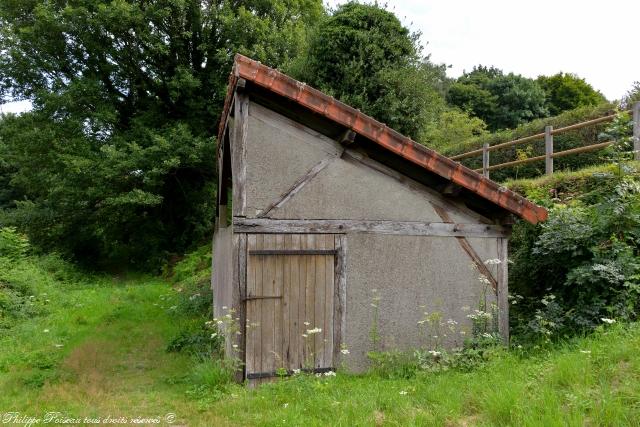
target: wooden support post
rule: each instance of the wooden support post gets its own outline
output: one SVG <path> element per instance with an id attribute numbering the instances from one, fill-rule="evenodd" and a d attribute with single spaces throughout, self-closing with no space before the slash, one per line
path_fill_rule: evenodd
<path id="1" fill-rule="evenodd" d="M 221 204 L 218 208 L 218 225 L 220 228 L 224 228 L 228 226 L 227 215 L 227 205 L 225 204 Z"/>
<path id="2" fill-rule="evenodd" d="M 497 266 L 497 293 L 498 319 L 498 330 L 506 346 L 509 344 L 509 312 L 508 289 L 508 238 L 498 238 L 498 258 L 500 262 Z"/>
<path id="3" fill-rule="evenodd" d="M 490 144 L 486 143 L 483 145 L 482 154 L 482 160 L 483 164 L 482 171 L 483 175 L 487 178 L 489 178 L 489 170 L 490 162 L 489 145 Z"/>
<path id="4" fill-rule="evenodd" d="M 633 130 L 634 142 L 633 146 L 634 152 L 634 160 L 640 160 L 640 102 L 636 102 L 633 106 Z"/>
<path id="5" fill-rule="evenodd" d="M 554 167 L 553 158 L 553 150 L 554 152 L 553 143 L 553 136 L 552 132 L 553 130 L 553 126 L 549 125 L 545 127 L 545 175 L 552 175 Z"/>
<path id="6" fill-rule="evenodd" d="M 237 92 L 235 96 L 234 107 L 234 127 L 232 136 L 231 147 L 232 176 L 233 180 L 233 203 L 232 208 L 234 216 L 246 216 L 246 150 L 248 127 L 249 98 L 245 93 Z"/>

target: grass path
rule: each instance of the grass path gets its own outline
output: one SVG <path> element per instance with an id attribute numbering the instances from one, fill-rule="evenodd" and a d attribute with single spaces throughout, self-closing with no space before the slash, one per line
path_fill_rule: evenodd
<path id="1" fill-rule="evenodd" d="M 8 333 L 0 336 L 0 413 L 15 411 L 27 416 L 42 417 L 47 411 L 58 411 L 71 418 L 98 417 L 150 417 L 166 425 L 165 414 L 176 414 L 175 425 L 206 426 L 240 425 L 335 426 L 384 425 L 397 426 L 507 426 L 635 426 L 640 425 L 640 327 L 636 325 L 612 328 L 588 339 L 579 340 L 539 357 L 521 358 L 514 354 L 507 354 L 470 373 L 452 372 L 425 375 L 410 379 L 385 380 L 374 376 L 350 376 L 341 374 L 331 378 L 299 377 L 265 386 L 257 391 L 231 385 L 219 399 L 205 392 L 193 393 L 194 361 L 187 355 L 166 352 L 167 343 L 180 329 L 180 324 L 169 308 L 174 292 L 167 283 L 154 278 L 103 279 L 74 286 L 64 285 L 31 266 L 16 268 L 12 279 L 35 281 L 39 298 L 46 302 L 48 314 L 21 322 Z"/>

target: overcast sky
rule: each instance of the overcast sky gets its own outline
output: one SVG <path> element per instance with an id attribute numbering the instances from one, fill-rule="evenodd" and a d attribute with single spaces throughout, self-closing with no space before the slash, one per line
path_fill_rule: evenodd
<path id="1" fill-rule="evenodd" d="M 585 79 L 610 100 L 619 99 L 630 89 L 633 82 L 640 79 L 640 0 L 610 0 L 605 2 L 589 0 L 389 0 L 378 3 L 385 4 L 412 30 L 423 32 L 422 40 L 433 61 L 452 65 L 447 74 L 456 77 L 478 64 L 495 66 L 507 72 L 513 72 L 529 77 L 554 74 L 560 71 L 574 73 Z M 333 7 L 346 1 L 328 0 Z"/>
<path id="2" fill-rule="evenodd" d="M 434 62 L 452 65 L 447 74 L 454 78 L 478 64 L 495 66 L 507 72 L 513 72 L 534 78 L 541 74 L 550 75 L 560 71 L 575 73 L 584 78 L 610 100 L 619 99 L 630 89 L 633 82 L 640 80 L 640 0 L 610 0 L 606 2 L 589 0 L 387 0 L 388 7 L 412 30 L 422 32 L 422 41 Z M 0 112 L 18 112 L 28 108 L 29 103 L 0 104 Z M 346 2 L 339 0 L 328 0 L 329 5 L 334 6 Z"/>

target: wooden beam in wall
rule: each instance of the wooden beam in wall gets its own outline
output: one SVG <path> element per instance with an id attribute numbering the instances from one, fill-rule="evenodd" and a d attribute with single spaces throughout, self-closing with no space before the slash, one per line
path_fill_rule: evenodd
<path id="1" fill-rule="evenodd" d="M 247 252 L 247 235 L 242 233 L 233 233 L 233 272 L 232 305 L 235 311 L 233 314 L 233 321 L 241 334 L 237 334 L 233 331 L 226 331 L 232 335 L 225 338 L 230 341 L 231 346 L 229 355 L 234 358 L 238 358 L 243 361 L 245 360 L 246 350 L 246 308 L 245 304 L 246 294 L 246 284 L 247 264 L 246 260 Z M 236 381 L 240 382 L 244 380 L 245 372 L 243 363 L 236 372 L 235 377 Z M 232 345 L 237 345 L 236 349 Z"/>
<path id="2" fill-rule="evenodd" d="M 249 98 L 245 93 L 235 92 L 234 109 L 233 133 L 231 143 L 231 156 L 232 168 L 233 190 L 233 216 L 246 216 L 246 150 L 248 130 Z"/>
<path id="3" fill-rule="evenodd" d="M 333 321 L 334 329 L 333 344 L 334 342 L 333 355 L 333 366 L 340 366 L 341 351 L 341 346 L 345 343 L 346 319 L 346 288 L 347 278 L 346 274 L 347 256 L 347 237 L 343 234 L 335 235 L 335 245 L 336 253 L 334 269 L 334 306 L 334 316 Z"/>
<path id="4" fill-rule="evenodd" d="M 497 294 L 498 316 L 498 328 L 505 344 L 509 344 L 509 312 L 508 289 L 508 238 L 498 238 L 498 258 L 501 262 L 497 265 L 498 269 L 497 280 Z"/>
<path id="5" fill-rule="evenodd" d="M 434 190 L 379 162 L 358 151 L 347 148 L 342 157 L 345 160 L 358 163 L 394 179 L 414 191 L 422 194 L 431 200 L 435 198 L 439 202 L 431 202 L 432 205 L 440 204 L 442 208 L 452 211 L 456 211 L 462 214 L 471 216 L 479 222 L 489 224 L 494 224 L 491 220 L 485 217 L 463 205 L 454 201 L 444 200 L 441 194 Z"/>
<path id="6" fill-rule="evenodd" d="M 490 283 L 494 291 L 497 291 L 498 287 L 498 283 L 484 262 L 465 237 L 468 236 L 456 236 L 459 245 L 472 261 L 478 270 Z M 453 221 L 447 212 L 439 206 L 433 206 L 436 212 L 446 224 L 453 224 Z M 496 237 L 503 237 L 501 236 L 493 236 Z"/>
<path id="7" fill-rule="evenodd" d="M 492 238 L 508 236 L 508 230 L 501 226 L 482 224 L 459 224 L 440 222 L 418 222 L 396 221 L 366 220 L 299 220 L 260 218 L 253 219 L 238 217 L 233 217 L 234 232 L 247 233 L 370 233 L 396 235 L 431 236 L 456 237 L 471 237 Z"/>
<path id="8" fill-rule="evenodd" d="M 269 213 L 275 209 L 277 209 L 283 205 L 297 193 L 309 182 L 331 163 L 333 161 L 338 158 L 331 156 L 323 159 L 311 168 L 307 173 L 302 176 L 286 191 L 277 199 L 271 203 L 261 212 L 256 216 L 260 218 L 266 217 Z"/>

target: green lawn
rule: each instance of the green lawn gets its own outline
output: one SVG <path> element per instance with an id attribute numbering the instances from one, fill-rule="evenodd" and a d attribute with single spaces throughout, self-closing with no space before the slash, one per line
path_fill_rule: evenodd
<path id="1" fill-rule="evenodd" d="M 34 260 L 20 263 L 9 272 L 2 272 L 1 280 L 26 281 L 34 287 L 36 300 L 43 304 L 46 314 L 22 321 L 0 336 L 0 413 L 18 411 L 23 415 L 42 417 L 46 411 L 58 411 L 71 418 L 96 417 L 160 417 L 163 426 L 166 414 L 176 414 L 175 424 L 195 426 L 241 425 L 348 426 L 358 425 L 533 426 L 576 425 L 640 426 L 640 326 L 636 324 L 609 328 L 588 339 L 577 340 L 547 353 L 527 358 L 506 352 L 483 368 L 470 373 L 454 372 L 427 374 L 409 380 L 387 380 L 374 376 L 352 376 L 340 373 L 335 377 L 298 377 L 250 390 L 237 386 L 227 387 L 223 393 L 216 393 L 206 386 L 216 382 L 216 370 L 205 364 L 197 364 L 189 355 L 166 352 L 167 343 L 181 330 L 183 320 L 173 313 L 172 306 L 176 293 L 169 284 L 159 279 L 145 277 L 84 279 L 75 284 L 59 280 L 44 272 Z"/>

